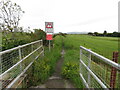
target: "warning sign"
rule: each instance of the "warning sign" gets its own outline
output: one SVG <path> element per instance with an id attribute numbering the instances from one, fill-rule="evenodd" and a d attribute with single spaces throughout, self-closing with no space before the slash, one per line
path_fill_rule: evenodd
<path id="1" fill-rule="evenodd" d="M 45 29 L 46 33 L 54 33 L 53 28 L 53 22 L 45 22 Z"/>
<path id="2" fill-rule="evenodd" d="M 53 38 L 52 39 L 52 34 L 47 34 L 46 36 L 46 40 L 52 40 Z"/>

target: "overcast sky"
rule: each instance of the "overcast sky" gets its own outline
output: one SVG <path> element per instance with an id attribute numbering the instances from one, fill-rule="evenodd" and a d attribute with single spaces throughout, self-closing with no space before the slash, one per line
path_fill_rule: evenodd
<path id="1" fill-rule="evenodd" d="M 44 30 L 45 30 L 45 22 L 54 22 L 54 31 L 55 33 L 60 32 L 84 32 L 82 31 L 91 32 L 96 32 L 94 31 L 101 32 L 101 33 L 105 30 L 107 30 L 109 32 L 118 31 L 118 1 L 120 1 L 120 0 L 11 0 L 12 2 L 16 2 L 17 4 L 21 6 L 22 10 L 26 11 L 25 12 L 25 13 L 22 17 L 20 22 L 20 26 L 24 26 L 24 28 L 30 27 L 31 29 L 36 28 L 40 28 Z"/>

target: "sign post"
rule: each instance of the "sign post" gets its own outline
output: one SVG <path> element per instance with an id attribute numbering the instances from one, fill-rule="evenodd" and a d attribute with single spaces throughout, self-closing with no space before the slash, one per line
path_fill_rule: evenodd
<path id="1" fill-rule="evenodd" d="M 47 34 L 46 36 L 46 40 L 49 40 L 49 52 L 51 47 L 50 40 L 53 40 L 52 35 L 54 33 L 53 28 L 53 22 L 45 22 L 45 30 Z"/>
<path id="2" fill-rule="evenodd" d="M 50 41 L 49 39 L 49 52 L 50 50 L 50 45 L 51 47 Z"/>

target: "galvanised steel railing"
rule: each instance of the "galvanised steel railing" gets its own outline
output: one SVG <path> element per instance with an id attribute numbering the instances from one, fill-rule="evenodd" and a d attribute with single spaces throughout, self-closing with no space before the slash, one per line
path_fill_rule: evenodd
<path id="1" fill-rule="evenodd" d="M 38 41 L 33 42 L 23 45 L 7 50 L 0 52 L 0 60 L 1 58 L 0 62 L 1 60 L 0 67 L 0 87 L 1 89 L 6 88 L 15 88 L 16 86 L 15 84 L 19 82 L 17 81 L 22 82 L 21 80 L 25 79 L 23 77 L 22 79 L 20 78 L 25 76 L 25 73 L 37 58 L 41 56 L 41 55 L 44 56 L 44 51 L 43 42 L 42 40 L 38 40 Z"/>
<path id="2" fill-rule="evenodd" d="M 94 52 L 89 49 L 84 48 L 86 47 L 80 46 L 80 77 L 81 77 L 84 84 L 86 88 L 111 88 L 110 85 L 111 72 L 111 68 L 114 67 L 116 70 L 117 71 L 115 84 L 115 88 L 119 88 L 118 87 L 120 84 L 119 77 L 120 79 L 120 64 L 116 63 L 111 60 L 104 57 Z"/>

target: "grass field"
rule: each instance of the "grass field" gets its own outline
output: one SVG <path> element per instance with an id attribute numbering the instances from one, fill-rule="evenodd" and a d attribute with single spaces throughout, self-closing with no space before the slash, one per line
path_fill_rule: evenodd
<path id="1" fill-rule="evenodd" d="M 79 47 L 82 46 L 87 47 L 85 48 L 91 49 L 91 50 L 96 52 L 110 59 L 112 59 L 112 55 L 113 51 L 118 51 L 118 38 L 110 37 L 99 37 L 84 35 L 67 35 L 67 38 L 64 39 L 65 47 L 66 48 L 71 48 L 75 50 L 79 51 Z"/>
<path id="2" fill-rule="evenodd" d="M 79 77 L 79 56 L 80 46 L 83 46 L 89 49 L 90 49 L 95 52 L 100 54 L 101 55 L 110 59 L 112 59 L 112 55 L 113 51 L 118 51 L 118 38 L 108 37 L 99 37 L 84 35 L 68 35 L 64 38 L 63 39 L 65 51 L 66 52 L 65 55 L 64 59 L 65 57 L 64 63 L 62 69 L 62 73 L 60 74 L 62 74 L 64 78 L 66 78 L 70 80 L 74 83 L 77 88 L 82 88 L 83 86 L 80 78 Z M 61 36 L 60 38 L 59 36 L 54 39 L 58 41 L 62 40 L 61 39 Z"/>

